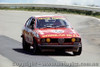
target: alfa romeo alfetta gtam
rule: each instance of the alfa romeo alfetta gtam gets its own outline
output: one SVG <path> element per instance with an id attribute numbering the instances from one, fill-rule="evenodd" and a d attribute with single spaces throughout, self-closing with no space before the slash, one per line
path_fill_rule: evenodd
<path id="1" fill-rule="evenodd" d="M 22 31 L 22 45 L 24 50 L 29 50 L 31 45 L 33 48 L 33 53 L 39 53 L 40 51 L 47 50 L 53 50 L 59 52 L 63 51 L 61 52 L 69 51 L 73 52 L 73 55 L 80 55 L 82 51 L 82 47 L 81 38 L 79 34 L 74 30 L 65 17 L 61 16 L 33 16 L 35 17 L 30 17 L 26 22 Z"/>

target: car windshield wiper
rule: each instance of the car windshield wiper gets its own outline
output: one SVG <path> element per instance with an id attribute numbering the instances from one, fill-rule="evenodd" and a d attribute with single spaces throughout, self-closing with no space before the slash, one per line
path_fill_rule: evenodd
<path id="1" fill-rule="evenodd" d="M 68 25 L 61 25 L 59 26 L 55 25 L 46 25 L 43 27 L 40 28 L 54 28 L 63 27 L 70 26 Z"/>
<path id="2" fill-rule="evenodd" d="M 40 28 L 52 28 L 52 25 L 47 25 L 43 27 Z"/>
<path id="3" fill-rule="evenodd" d="M 61 25 L 59 26 L 55 26 L 58 27 L 65 27 L 70 25 Z"/>

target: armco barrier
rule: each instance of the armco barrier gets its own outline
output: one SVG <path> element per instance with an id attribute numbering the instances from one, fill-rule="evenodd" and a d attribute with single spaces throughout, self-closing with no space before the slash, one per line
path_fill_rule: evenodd
<path id="1" fill-rule="evenodd" d="M 0 4 L 0 7 L 8 7 L 13 8 L 26 7 L 42 7 L 55 8 L 68 9 L 82 10 L 88 11 L 99 12 L 100 12 L 100 7 L 93 7 L 85 6 L 71 5 L 61 5 L 47 4 Z"/>

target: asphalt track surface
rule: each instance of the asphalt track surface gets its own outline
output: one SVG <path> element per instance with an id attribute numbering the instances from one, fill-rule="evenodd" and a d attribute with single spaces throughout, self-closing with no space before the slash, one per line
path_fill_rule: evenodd
<path id="1" fill-rule="evenodd" d="M 56 14 L 52 12 L 36 12 L 18 11 L 0 10 L 0 54 L 12 61 L 14 63 L 11 65 L 15 66 L 24 67 L 100 67 L 100 21 L 97 19 L 92 17 L 84 16 L 69 14 L 64 14 L 56 13 Z M 79 56 L 73 56 L 72 53 L 67 53 L 69 52 L 62 54 L 64 53 L 47 52 L 42 53 L 35 55 L 34 55 L 30 52 L 23 51 L 22 48 L 21 43 L 21 39 L 20 34 L 21 36 L 22 27 L 23 27 L 25 22 L 30 16 L 34 16 L 35 15 L 62 15 L 67 17 L 67 18 L 70 22 L 75 30 L 78 31 L 82 38 L 82 42 L 83 48 L 82 54 Z"/>

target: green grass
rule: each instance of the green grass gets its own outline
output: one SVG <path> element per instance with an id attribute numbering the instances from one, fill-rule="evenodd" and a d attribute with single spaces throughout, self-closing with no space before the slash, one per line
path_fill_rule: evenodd
<path id="1" fill-rule="evenodd" d="M 61 13 L 65 13 L 70 14 L 68 13 L 72 14 L 76 14 L 83 15 L 93 16 L 99 18 L 100 18 L 100 12 L 96 12 L 88 11 L 79 10 L 69 9 L 65 9 L 51 8 L 45 8 L 35 7 L 23 8 L 24 7 L 16 8 L 10 8 L 4 7 L 6 8 L 0 8 L 0 10 L 17 10 L 30 11 L 36 11 L 49 12 Z"/>

